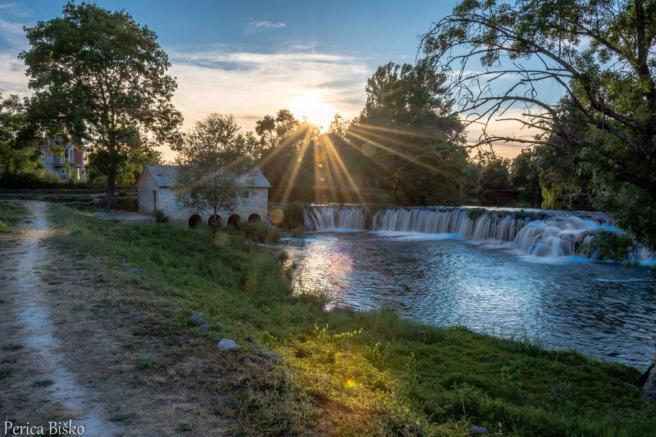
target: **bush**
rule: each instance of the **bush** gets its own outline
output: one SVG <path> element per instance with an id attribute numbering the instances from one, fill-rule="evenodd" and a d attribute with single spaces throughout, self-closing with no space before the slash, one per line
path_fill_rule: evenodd
<path id="1" fill-rule="evenodd" d="M 611 232 L 603 231 L 596 235 L 592 243 L 597 260 L 628 261 L 632 252 L 635 250 L 635 243 L 627 234 L 619 234 Z"/>
<path id="2" fill-rule="evenodd" d="M 279 241 L 281 237 L 281 233 L 279 229 L 275 227 L 267 227 L 266 237 L 265 241 L 269 244 L 277 244 Z"/>
<path id="3" fill-rule="evenodd" d="M 168 218 L 161 210 L 157 210 L 155 214 L 156 222 L 157 223 L 167 223 L 169 219 Z"/>
<path id="4" fill-rule="evenodd" d="M 256 243 L 263 243 L 274 244 L 278 243 L 281 237 L 281 233 L 279 229 L 263 223 L 245 223 L 240 226 L 241 233 L 248 239 Z"/>
<path id="5" fill-rule="evenodd" d="M 294 202 L 286 204 L 283 210 L 284 212 L 284 218 L 282 224 L 285 228 L 289 229 L 293 229 L 298 227 L 303 224 L 303 217 L 304 207 L 300 203 Z"/>
<path id="6" fill-rule="evenodd" d="M 248 239 L 254 242 L 258 243 L 262 243 L 266 241 L 267 235 L 268 226 L 262 223 L 244 223 L 240 225 L 240 230 L 243 235 Z"/>

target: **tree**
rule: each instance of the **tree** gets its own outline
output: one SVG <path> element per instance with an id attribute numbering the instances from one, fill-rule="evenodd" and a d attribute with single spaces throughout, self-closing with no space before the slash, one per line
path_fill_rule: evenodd
<path id="1" fill-rule="evenodd" d="M 139 25 L 130 15 L 123 11 L 113 12 L 91 4 L 69 2 L 64 6 L 61 17 L 39 22 L 33 27 L 25 29 L 31 47 L 19 55 L 26 62 L 30 88 L 35 91 L 30 106 L 30 117 L 40 125 L 46 137 L 59 137 L 89 144 L 95 157 L 102 160 L 94 165 L 106 178 L 106 206 L 111 207 L 118 175 L 128 163 L 135 150 L 148 150 L 156 144 L 173 143 L 179 140 L 178 131 L 182 118 L 171 102 L 177 83 L 166 72 L 170 64 L 166 54 L 159 45 L 155 33 L 147 27 Z"/>
<path id="2" fill-rule="evenodd" d="M 461 145 L 463 138 L 462 125 L 451 109 L 452 102 L 444 86 L 445 76 L 437 72 L 428 60 L 421 60 L 415 65 L 389 63 L 378 68 L 366 85 L 367 98 L 366 105 L 359 118 L 351 125 L 346 133 L 346 138 L 359 146 L 361 151 L 374 165 L 371 170 L 384 188 L 392 192 L 398 202 L 424 204 L 434 202 L 441 203 L 459 201 L 462 191 L 463 173 L 467 157 L 466 151 Z"/>
<path id="3" fill-rule="evenodd" d="M 454 74 L 453 86 L 460 90 L 458 97 L 460 110 L 469 116 L 468 123 L 482 123 L 484 128 L 478 144 L 509 142 L 548 146 L 562 150 L 563 145 L 574 145 L 579 148 L 577 167 L 593 173 L 593 184 L 597 186 L 595 203 L 615 211 L 615 220 L 651 249 L 656 250 L 656 228 L 652 223 L 656 210 L 656 61 L 656 4 L 650 0 L 531 0 L 499 5 L 494 0 L 486 1 L 466 0 L 459 4 L 450 15 L 438 21 L 424 37 L 422 43 L 427 54 L 444 69 Z M 538 132 L 532 139 L 490 134 L 486 128 L 493 118 L 512 119 Z M 543 81 L 559 87 L 565 96 L 560 105 L 549 102 L 553 91 L 544 94 L 539 91 Z M 652 366 L 650 377 L 645 379 L 644 393 L 655 392 L 656 368 Z M 479 71 L 468 64 L 472 59 L 479 60 L 485 70 Z M 506 115 L 512 107 L 520 110 L 520 116 Z M 572 115 L 586 126 L 568 120 Z"/>
<path id="4" fill-rule="evenodd" d="M 576 145 L 580 150 L 578 164 L 593 169 L 599 193 L 606 193 L 597 199 L 596 204 L 614 207 L 616 220 L 646 245 L 656 249 L 656 228 L 647 224 L 656 204 L 656 89 L 656 8 L 652 1 L 571 0 L 518 1 L 513 4 L 468 0 L 458 5 L 451 14 L 439 20 L 423 38 L 423 46 L 427 54 L 444 70 L 453 77 L 451 84 L 461 113 L 467 115 L 466 125 L 482 124 L 483 130 L 477 144 L 488 145 L 503 142 L 534 145 L 547 145 L 561 150 L 565 144 Z M 487 128 L 493 119 L 514 120 L 537 133 L 530 138 L 492 134 Z M 566 98 L 560 105 L 552 102 L 553 90 L 541 92 L 543 82 L 559 87 Z M 563 120 L 572 114 L 585 123 L 586 129 Z M 478 61 L 483 65 L 483 71 L 470 63 Z M 639 207 L 632 199 L 641 198 Z"/>
<path id="5" fill-rule="evenodd" d="M 32 178 L 34 173 L 39 167 L 37 142 L 33 131 L 27 121 L 26 108 L 26 102 L 21 100 L 18 96 L 12 95 L 5 99 L 0 94 L 0 184 L 5 185 L 14 184 L 18 178 L 28 176 Z"/>
<path id="6" fill-rule="evenodd" d="M 524 148 L 512 161 L 510 165 L 510 182 L 512 187 L 520 191 L 520 198 L 531 203 L 531 207 L 539 208 L 541 203 L 539 172 L 536 161 L 536 154 L 532 148 Z"/>
<path id="7" fill-rule="evenodd" d="M 212 217 L 218 216 L 220 212 L 230 211 L 239 200 L 241 193 L 236 182 L 238 177 L 243 177 L 252 167 L 252 162 L 248 152 L 252 145 L 248 143 L 254 137 L 241 134 L 234 118 L 230 115 L 210 114 L 207 118 L 196 123 L 195 127 L 175 149 L 178 153 L 177 162 L 180 166 L 176 183 L 178 198 L 190 209 L 208 214 Z M 214 235 L 220 224 L 217 219 L 209 221 Z"/>
<path id="8" fill-rule="evenodd" d="M 499 192 L 510 190 L 510 174 L 509 170 L 510 162 L 508 159 L 502 158 L 493 153 L 487 153 L 480 156 L 481 170 L 478 188 L 478 197 L 485 203 L 489 204 L 502 197 Z"/>
<path id="9" fill-rule="evenodd" d="M 291 199 L 311 201 L 314 191 L 314 148 L 318 135 L 318 127 L 298 121 L 289 110 L 283 109 L 277 112 L 276 116 L 267 115 L 262 119 L 257 121 L 255 130 L 259 138 L 259 144 L 253 155 L 257 162 L 260 169 L 272 185 L 271 196 L 272 200 L 284 203 Z"/>

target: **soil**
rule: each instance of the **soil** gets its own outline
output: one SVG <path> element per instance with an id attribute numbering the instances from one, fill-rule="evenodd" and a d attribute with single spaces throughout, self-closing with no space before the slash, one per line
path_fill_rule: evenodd
<path id="1" fill-rule="evenodd" d="M 53 232 L 47 220 L 47 202 L 25 201 L 31 215 L 23 221 L 20 232 L 0 237 L 0 371 L 0 421 L 11 420 L 14 424 L 47 425 L 51 421 L 71 422 L 85 427 L 85 435 L 98 436 L 128 435 L 132 436 L 175 435 L 188 431 L 195 435 L 222 435 L 235 425 L 224 414 L 226 401 L 220 391 L 222 359 L 205 338 L 186 329 L 176 330 L 170 320 L 179 310 L 171 301 L 140 285 L 138 269 L 128 266 L 108 266 L 85 255 L 58 251 L 47 237 Z M 117 277 L 117 267 L 122 273 Z"/>

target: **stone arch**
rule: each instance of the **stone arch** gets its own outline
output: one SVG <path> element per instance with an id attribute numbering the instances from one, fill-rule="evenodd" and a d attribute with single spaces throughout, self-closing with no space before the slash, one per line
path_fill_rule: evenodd
<path id="1" fill-rule="evenodd" d="M 211 228 L 220 226 L 222 223 L 222 217 L 217 214 L 213 214 L 215 215 L 210 216 L 208 220 L 208 226 L 211 227 Z"/>
<path id="2" fill-rule="evenodd" d="M 189 218 L 188 223 L 189 228 L 195 228 L 199 226 L 202 222 L 202 220 L 201 216 L 197 214 L 194 214 Z"/>
<path id="3" fill-rule="evenodd" d="M 255 213 L 252 213 L 248 218 L 248 222 L 251 223 L 259 223 L 261 222 L 261 218 L 259 214 Z"/>
<path id="4" fill-rule="evenodd" d="M 230 226 L 232 226 L 238 229 L 239 227 L 240 220 L 241 220 L 239 215 L 235 213 L 229 216 L 227 224 Z"/>

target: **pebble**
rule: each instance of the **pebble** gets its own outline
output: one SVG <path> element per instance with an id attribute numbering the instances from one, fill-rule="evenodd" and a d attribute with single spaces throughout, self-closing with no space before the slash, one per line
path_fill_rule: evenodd
<path id="1" fill-rule="evenodd" d="M 235 350 L 239 347 L 235 341 L 231 339 L 226 338 L 222 338 L 217 344 L 218 348 L 223 351 Z"/>

